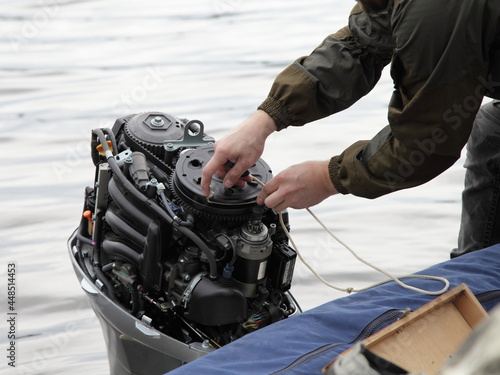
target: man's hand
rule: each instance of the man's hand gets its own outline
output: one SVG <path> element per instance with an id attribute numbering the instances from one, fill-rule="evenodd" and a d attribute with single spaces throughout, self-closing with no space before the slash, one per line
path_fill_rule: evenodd
<path id="1" fill-rule="evenodd" d="M 264 111 L 258 110 L 251 115 L 248 119 L 242 122 L 239 126 L 215 143 L 214 148 L 215 152 L 211 159 L 203 169 L 202 176 L 201 187 L 205 196 L 210 195 L 210 184 L 213 174 L 215 173 L 225 180 L 222 182 L 227 189 L 233 186 L 243 186 L 251 177 L 240 178 L 249 168 L 253 166 L 262 155 L 267 137 L 277 129 L 274 120 Z"/>
<path id="2" fill-rule="evenodd" d="M 338 193 L 333 184 L 329 176 L 328 165 L 329 161 L 308 161 L 290 167 L 279 173 L 267 183 L 260 193 L 257 199 L 257 204 L 265 204 L 268 208 L 273 208 L 277 211 L 282 211 L 289 207 L 296 209 L 308 208 L 319 203 L 328 197 Z"/>

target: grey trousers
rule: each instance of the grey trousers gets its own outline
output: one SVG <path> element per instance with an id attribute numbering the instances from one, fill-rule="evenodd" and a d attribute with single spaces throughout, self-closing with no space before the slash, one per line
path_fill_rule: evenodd
<path id="1" fill-rule="evenodd" d="M 466 253 L 484 248 L 500 242 L 500 100 L 495 100 L 482 106 L 476 117 L 475 123 L 467 144 L 467 155 L 465 163 L 466 172 L 462 200 L 462 212 L 458 243 L 458 248 L 452 251 L 451 257 L 455 257 Z"/>

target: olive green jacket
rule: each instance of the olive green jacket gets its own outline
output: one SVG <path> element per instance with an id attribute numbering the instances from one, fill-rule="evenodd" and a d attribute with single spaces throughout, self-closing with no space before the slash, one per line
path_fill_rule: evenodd
<path id="1" fill-rule="evenodd" d="M 388 125 L 369 141 L 359 141 L 346 149 L 342 154 L 331 159 L 329 165 L 330 176 L 334 185 L 340 193 L 372 198 L 427 182 L 448 168 L 458 159 L 471 131 L 472 124 L 484 95 L 500 99 L 500 0 L 391 0 L 388 11 L 370 15 L 364 12 L 360 5 L 356 5 L 350 15 L 348 26 L 329 36 L 309 56 L 300 58 L 278 75 L 267 98 L 259 107 L 268 113 L 276 121 L 278 131 L 288 126 L 299 126 L 345 109 L 369 92 L 379 80 L 382 69 L 390 62 L 395 88 L 389 104 Z"/>

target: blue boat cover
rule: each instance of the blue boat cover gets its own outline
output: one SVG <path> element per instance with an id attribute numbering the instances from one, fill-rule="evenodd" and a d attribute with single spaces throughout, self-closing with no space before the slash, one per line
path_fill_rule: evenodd
<path id="1" fill-rule="evenodd" d="M 409 309 L 414 310 L 437 297 L 407 290 L 392 282 L 362 292 L 337 299 L 293 317 L 276 323 L 248 335 L 207 355 L 170 372 L 169 375 L 185 375 L 202 374 L 233 375 L 284 374 L 288 375 L 311 374 L 321 374 L 321 369 L 339 354 L 361 339 L 365 338 L 363 334 L 371 334 L 391 323 L 401 315 L 401 310 Z M 490 293 L 500 290 L 500 245 L 496 245 L 433 266 L 417 273 L 445 277 L 450 281 L 450 289 L 465 282 L 488 312 L 500 300 L 499 293 Z M 405 283 L 429 290 L 438 290 L 443 286 L 435 281 L 421 279 L 406 279 Z"/>

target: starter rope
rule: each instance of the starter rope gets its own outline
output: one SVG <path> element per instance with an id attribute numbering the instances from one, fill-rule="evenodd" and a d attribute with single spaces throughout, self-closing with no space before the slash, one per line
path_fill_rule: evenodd
<path id="1" fill-rule="evenodd" d="M 282 212 L 279 212 L 279 218 L 281 226 L 292 245 L 302 263 L 323 283 L 327 286 L 338 291 L 345 292 L 349 294 L 353 292 L 361 292 L 386 283 L 391 281 L 395 282 L 402 287 L 411 290 L 428 295 L 441 295 L 449 289 L 450 283 L 446 278 L 437 276 L 423 275 L 416 274 L 410 275 L 406 275 L 397 277 L 375 265 L 367 261 L 360 256 L 349 246 L 335 235 L 310 209 L 306 208 L 309 213 L 325 230 L 328 234 L 352 254 L 357 259 L 366 265 L 388 277 L 389 279 L 361 289 L 354 289 L 353 287 L 343 288 L 335 286 L 323 278 L 302 256 L 302 255 L 287 229 L 283 219 Z M 412 286 L 404 283 L 400 279 L 412 278 L 425 279 L 439 281 L 446 285 L 439 291 L 431 291 Z M 266 185 L 254 176 L 251 176 L 253 180 L 263 187 Z"/>

